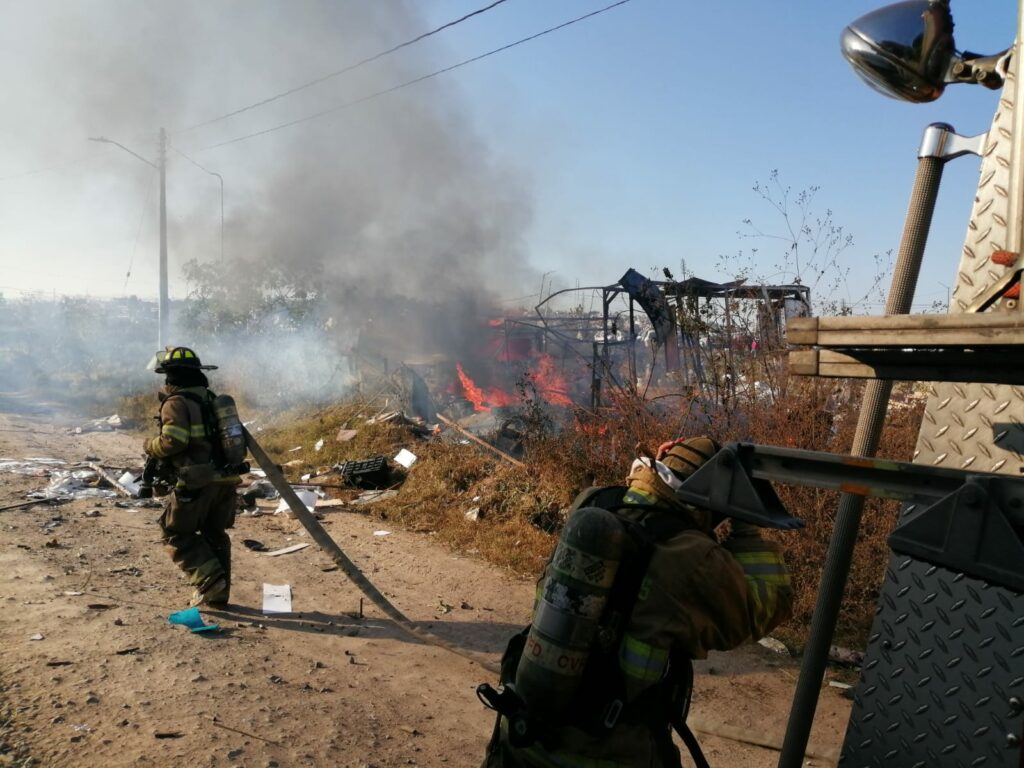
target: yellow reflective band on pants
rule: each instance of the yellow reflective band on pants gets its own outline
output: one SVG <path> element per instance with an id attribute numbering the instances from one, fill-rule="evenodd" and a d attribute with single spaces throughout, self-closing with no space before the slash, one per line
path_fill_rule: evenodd
<path id="1" fill-rule="evenodd" d="M 655 647 L 626 634 L 620 647 L 619 660 L 620 666 L 624 674 L 643 683 L 649 684 L 656 682 L 662 678 L 668 663 L 669 655 L 668 650 Z"/>

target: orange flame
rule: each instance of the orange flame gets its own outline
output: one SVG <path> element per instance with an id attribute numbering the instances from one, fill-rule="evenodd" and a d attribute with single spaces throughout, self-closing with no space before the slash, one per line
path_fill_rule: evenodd
<path id="1" fill-rule="evenodd" d="M 493 406 L 506 406 L 516 404 L 515 396 L 496 388 L 490 388 L 484 392 L 465 372 L 460 363 L 456 363 L 456 369 L 463 391 L 463 396 L 473 404 L 475 412 L 489 412 Z"/>
<path id="2" fill-rule="evenodd" d="M 550 404 L 564 406 L 572 406 L 572 401 L 568 394 L 569 386 L 564 374 L 560 371 L 556 370 L 554 358 L 547 354 L 541 352 L 537 358 L 536 366 L 533 371 L 534 384 L 540 397 Z"/>

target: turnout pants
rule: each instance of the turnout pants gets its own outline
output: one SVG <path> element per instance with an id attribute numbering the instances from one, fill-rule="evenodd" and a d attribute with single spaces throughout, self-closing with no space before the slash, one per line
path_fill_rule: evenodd
<path id="1" fill-rule="evenodd" d="M 225 529 L 233 526 L 237 502 L 234 484 L 211 484 L 199 490 L 176 489 L 172 491 L 160 520 L 164 544 L 172 559 L 187 575 L 190 583 L 202 592 L 222 577 L 230 588 L 231 563 L 230 539 Z M 226 602 L 229 593 L 225 590 L 223 594 Z"/>

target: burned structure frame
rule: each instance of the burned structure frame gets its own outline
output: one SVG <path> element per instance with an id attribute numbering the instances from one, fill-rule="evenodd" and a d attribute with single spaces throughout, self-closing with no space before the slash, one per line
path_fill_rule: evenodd
<path id="1" fill-rule="evenodd" d="M 613 285 L 578 287 L 552 292 L 535 306 L 536 318 L 508 318 L 504 319 L 505 346 L 508 350 L 523 334 L 541 334 L 539 341 L 546 351 L 564 359 L 571 356 L 589 360 L 591 408 L 601 408 L 607 383 L 631 390 L 640 390 L 638 350 L 645 351 L 645 376 L 650 383 L 658 354 L 664 354 L 664 372 L 679 372 L 684 386 L 707 389 L 709 356 L 723 350 L 725 370 L 731 370 L 736 343 L 756 340 L 760 349 L 780 349 L 784 344 L 786 319 L 811 314 L 811 288 L 800 284 L 774 285 L 747 284 L 745 280 L 717 283 L 693 277 L 682 280 L 653 281 L 630 269 Z M 590 291 L 600 295 L 601 313 L 553 310 L 557 299 Z M 624 309 L 616 310 L 616 302 L 624 302 Z"/>

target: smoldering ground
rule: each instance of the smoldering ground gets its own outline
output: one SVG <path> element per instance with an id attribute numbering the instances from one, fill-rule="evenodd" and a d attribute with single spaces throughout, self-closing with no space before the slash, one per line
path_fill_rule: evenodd
<path id="1" fill-rule="evenodd" d="M 420 347 L 455 355 L 472 335 L 476 317 L 491 314 L 499 297 L 529 293 L 539 282 L 524 253 L 523 234 L 531 219 L 530 180 L 523 170 L 502 164 L 478 132 L 453 80 L 439 77 L 357 104 L 366 97 L 454 62 L 441 34 L 348 73 L 224 120 L 206 121 L 347 66 L 429 29 L 414 3 L 316 2 L 138 2 L 102 0 L 86 5 L 44 2 L 9 9 L 25 40 L 13 50 L 21 77 L 15 91 L 16 106 L 55 145 L 97 151 L 97 158 L 64 179 L 84 198 L 93 200 L 96 225 L 119 231 L 118 247 L 94 258 L 98 270 L 107 259 L 123 265 L 131 249 L 133 267 L 122 293 L 154 294 L 157 227 L 153 171 L 116 149 L 82 141 L 87 136 L 108 136 L 155 160 L 154 142 L 161 126 L 168 131 L 168 241 L 172 296 L 220 304 L 229 319 L 203 325 L 176 304 L 173 342 L 209 349 L 225 369 L 251 367 L 257 359 L 265 380 L 298 381 L 297 396 L 338 395 L 346 378 L 342 360 L 368 324 L 398 323 Z M 108 366 L 135 370 L 153 351 L 154 330 L 142 323 L 122 327 L 117 337 L 91 340 L 115 347 L 106 357 Z M 350 103 L 326 116 L 233 143 L 224 142 Z M 184 279 L 189 264 L 210 269 L 216 283 Z M 224 178 L 224 249 L 222 253 L 219 182 L 191 161 Z M 91 363 L 82 356 L 60 360 L 60 366 Z M 40 331 L 59 340 L 59 326 Z M 105 293 L 118 295 L 116 282 Z"/>

